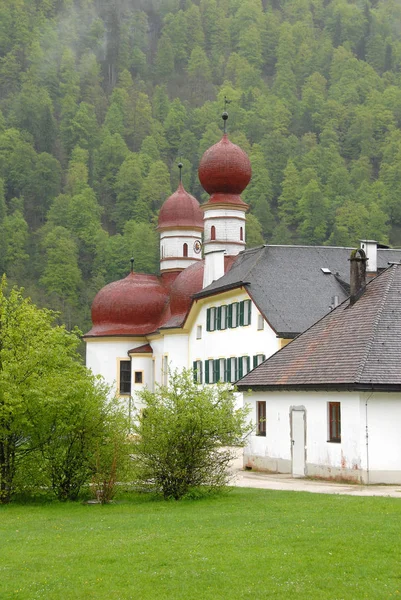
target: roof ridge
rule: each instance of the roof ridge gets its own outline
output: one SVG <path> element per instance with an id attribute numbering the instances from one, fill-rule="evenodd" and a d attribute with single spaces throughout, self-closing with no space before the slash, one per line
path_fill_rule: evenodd
<path id="1" fill-rule="evenodd" d="M 375 320 L 374 320 L 372 328 L 372 334 L 366 348 L 363 359 L 362 359 L 358 368 L 356 379 L 355 383 L 358 383 L 366 366 L 372 347 L 375 336 L 386 302 L 388 294 L 395 272 L 394 265 L 391 265 L 380 275 L 383 276 L 385 272 L 392 270 L 389 277 L 386 285 L 385 292 L 381 295 L 380 305 L 377 311 Z M 378 279 L 377 277 L 367 284 L 368 285 L 374 283 Z"/>

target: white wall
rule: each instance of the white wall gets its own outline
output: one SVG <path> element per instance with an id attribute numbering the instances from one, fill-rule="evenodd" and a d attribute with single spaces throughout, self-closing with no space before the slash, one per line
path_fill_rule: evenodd
<path id="1" fill-rule="evenodd" d="M 361 394 L 361 419 L 364 425 L 361 431 L 361 444 L 363 444 L 363 460 L 365 469 L 369 468 L 369 483 L 380 483 L 385 478 L 385 483 L 401 483 L 401 395 L 396 393 Z M 365 426 L 367 416 L 368 434 L 366 445 L 366 431 Z"/>
<path id="2" fill-rule="evenodd" d="M 249 296 L 245 290 L 237 290 L 228 294 L 221 294 L 199 304 L 200 310 L 195 304 L 193 308 L 195 318 L 189 334 L 189 366 L 192 367 L 193 361 L 200 360 L 247 356 L 251 356 L 251 369 L 253 368 L 252 357 L 258 354 L 264 354 L 268 357 L 279 349 L 279 340 L 274 332 L 266 322 L 264 322 L 264 329 L 259 331 L 257 325 L 259 311 L 252 301 L 251 324 L 247 326 L 240 326 L 236 328 L 210 332 L 206 331 L 206 317 L 207 309 L 215 306 L 248 300 Z M 202 339 L 196 339 L 198 325 L 202 325 Z"/>
<path id="3" fill-rule="evenodd" d="M 291 448 L 290 415 L 291 407 L 304 407 L 306 412 L 306 475 L 347 479 L 359 481 L 363 478 L 362 455 L 364 448 L 361 444 L 361 417 L 359 392 L 298 392 L 278 391 L 276 392 L 255 392 L 251 394 L 245 394 L 244 401 L 251 404 L 253 422 L 256 423 L 256 401 L 266 401 L 266 438 L 252 435 L 244 453 L 244 464 L 255 468 L 291 473 Z M 337 443 L 328 441 L 328 402 L 341 402 L 341 442 Z"/>
<path id="4" fill-rule="evenodd" d="M 95 375 L 102 375 L 108 385 L 115 386 L 118 378 L 118 359 L 129 359 L 128 350 L 144 345 L 143 341 L 138 342 L 131 338 L 88 338 L 86 341 L 86 366 L 91 369 Z"/>

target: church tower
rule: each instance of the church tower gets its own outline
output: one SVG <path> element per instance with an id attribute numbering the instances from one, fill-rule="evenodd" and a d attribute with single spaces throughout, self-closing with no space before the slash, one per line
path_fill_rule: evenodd
<path id="1" fill-rule="evenodd" d="M 248 156 L 241 148 L 230 141 L 226 132 L 227 112 L 222 115 L 224 122 L 224 134 L 221 140 L 206 151 L 201 160 L 198 171 L 199 179 L 203 188 L 211 195 L 208 202 L 200 207 L 204 212 L 204 250 L 205 254 L 216 251 L 224 251 L 229 256 L 235 256 L 244 249 L 246 244 L 245 232 L 246 212 L 249 206 L 239 197 L 250 181 L 252 172 Z"/>
<path id="2" fill-rule="evenodd" d="M 202 260 L 202 234 L 204 226 L 203 215 L 197 200 L 184 189 L 181 176 L 182 163 L 179 163 L 180 175 L 180 180 L 177 190 L 165 201 L 160 210 L 157 229 L 160 233 L 160 270 L 162 274 L 180 271 L 197 262 Z"/>

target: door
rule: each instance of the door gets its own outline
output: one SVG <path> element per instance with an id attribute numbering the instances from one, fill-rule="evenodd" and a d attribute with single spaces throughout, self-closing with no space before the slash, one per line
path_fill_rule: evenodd
<path id="1" fill-rule="evenodd" d="M 291 408 L 291 434 L 292 456 L 292 477 L 305 477 L 305 465 L 306 443 L 306 414 L 304 408 Z"/>

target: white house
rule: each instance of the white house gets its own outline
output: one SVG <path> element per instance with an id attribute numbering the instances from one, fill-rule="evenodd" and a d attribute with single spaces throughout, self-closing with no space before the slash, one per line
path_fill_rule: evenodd
<path id="1" fill-rule="evenodd" d="M 296 477 L 313 476 L 366 483 L 401 483 L 401 264 L 393 264 L 365 286 L 364 280 L 365 256 L 362 250 L 352 257 L 351 297 L 237 383 L 243 392 L 245 401 L 251 403 L 254 419 L 259 425 L 244 451 L 244 464 L 249 468 L 292 474 Z"/>

